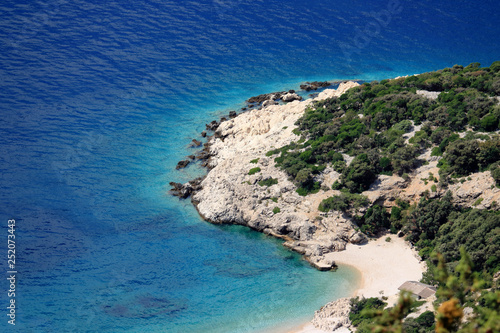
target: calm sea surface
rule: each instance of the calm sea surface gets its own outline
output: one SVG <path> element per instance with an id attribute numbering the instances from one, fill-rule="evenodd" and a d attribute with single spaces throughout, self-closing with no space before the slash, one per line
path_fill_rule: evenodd
<path id="1" fill-rule="evenodd" d="M 311 269 L 299 256 L 284 249 L 278 241 L 239 227 L 219 227 L 203 222 L 188 202 L 181 202 L 167 195 L 169 181 L 184 182 L 204 172 L 196 166 L 175 172 L 175 163 L 194 151 L 187 144 L 204 129 L 204 124 L 233 108 L 238 108 L 250 96 L 283 89 L 296 89 L 305 80 L 376 79 L 417 73 L 476 61 L 486 65 L 500 58 L 500 13 L 498 1 L 319 1 L 232 0 L 178 1 L 166 0 L 106 1 L 74 0 L 23 1 L 3 0 L 0 5 L 0 227 L 1 273 L 7 275 L 7 220 L 16 219 L 16 326 L 7 324 L 8 283 L 4 276 L 0 290 L 0 332 L 254 332 L 287 322 L 293 324 L 310 319 L 315 310 L 330 300 L 351 294 L 357 283 L 357 273 L 346 268 L 324 274 Z"/>

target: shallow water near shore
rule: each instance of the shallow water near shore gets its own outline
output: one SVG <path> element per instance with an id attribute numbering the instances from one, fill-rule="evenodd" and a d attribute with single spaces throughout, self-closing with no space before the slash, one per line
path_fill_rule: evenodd
<path id="1" fill-rule="evenodd" d="M 488 65 L 500 54 L 497 1 L 483 1 L 481 6 L 445 1 L 400 2 L 402 10 L 360 44 L 355 38 L 374 19 L 372 14 L 385 11 L 388 3 L 319 1 L 309 5 L 302 1 L 137 1 L 100 4 L 85 0 L 74 2 L 59 0 L 43 2 L 6 0 L 0 6 L 0 109 L 1 231 L 7 235 L 7 219 L 16 218 L 17 326 L 8 326 L 4 310 L 0 311 L 0 332 L 252 332 L 309 319 L 322 304 L 353 292 L 358 273 L 342 267 L 336 272 L 317 272 L 297 255 L 283 248 L 279 241 L 243 228 L 214 226 L 202 221 L 190 203 L 167 195 L 169 181 L 185 182 L 204 172 L 196 164 L 176 172 L 175 163 L 197 150 L 188 147 L 209 121 L 243 105 L 245 99 L 263 93 L 297 88 L 302 81 L 359 79 L 368 80 L 412 74 L 475 61 Z M 0 292 L 0 304 L 8 304 L 7 293 Z M 0 261 L 0 269 L 7 272 L 5 259 Z M 341 44 L 353 52 L 347 58 Z M 9 289 L 5 279 L 1 290 Z"/>

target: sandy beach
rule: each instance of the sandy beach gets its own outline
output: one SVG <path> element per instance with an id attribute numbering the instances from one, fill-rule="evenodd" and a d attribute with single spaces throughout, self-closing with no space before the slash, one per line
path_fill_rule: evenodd
<path id="1" fill-rule="evenodd" d="M 360 289 L 357 290 L 354 296 L 374 297 L 387 296 L 389 304 L 396 301 L 399 294 L 398 287 L 406 281 L 411 280 L 419 281 L 425 269 L 425 263 L 419 261 L 418 255 L 403 238 L 399 238 L 395 235 L 387 235 L 375 240 L 370 240 L 367 244 L 361 245 L 348 244 L 345 251 L 327 254 L 327 256 L 332 258 L 339 265 L 348 265 L 353 267 L 360 271 L 362 278 Z M 323 333 L 327 331 L 317 329 L 309 322 L 289 332 L 291 333 Z M 348 333 L 348 329 L 342 327 L 334 332 L 341 333 Z M 386 241 L 386 237 L 390 237 L 390 242 Z"/>

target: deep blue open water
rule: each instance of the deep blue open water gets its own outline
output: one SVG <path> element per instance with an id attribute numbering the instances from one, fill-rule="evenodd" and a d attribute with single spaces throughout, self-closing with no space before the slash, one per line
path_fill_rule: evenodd
<path id="1" fill-rule="evenodd" d="M 500 58 L 500 13 L 498 1 L 337 1 L 215 0 L 193 1 L 153 0 L 117 1 L 63 0 L 33 1 L 5 0 L 0 3 L 0 228 L 0 274 L 7 276 L 7 219 L 16 219 L 16 326 L 7 324 L 8 282 L 4 276 L 0 285 L 0 332 L 254 332 L 286 323 L 297 324 L 310 318 L 316 309 L 330 300 L 351 294 L 357 283 L 357 273 L 343 267 L 338 272 L 318 273 L 274 239 L 241 228 L 213 226 L 202 221 L 190 204 L 167 195 L 169 181 L 185 181 L 204 172 L 195 166 L 175 172 L 175 163 L 194 151 L 187 146 L 204 128 L 204 124 L 233 108 L 240 107 L 249 96 L 284 89 L 295 89 L 305 80 L 378 79 L 422 72 L 476 61 L 486 65 Z"/>

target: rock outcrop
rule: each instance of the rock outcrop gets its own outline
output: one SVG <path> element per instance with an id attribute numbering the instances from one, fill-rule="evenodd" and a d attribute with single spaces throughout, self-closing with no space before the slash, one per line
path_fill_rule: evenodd
<path id="1" fill-rule="evenodd" d="M 218 124 L 216 135 L 211 138 L 208 148 L 206 164 L 211 170 L 201 184 L 201 189 L 192 195 L 192 200 L 202 217 L 211 223 L 239 224 L 284 239 L 286 246 L 303 254 L 307 260 L 320 269 L 330 269 L 335 266 L 334 262 L 325 262 L 323 254 L 344 249 L 347 242 L 363 242 L 363 237 L 354 230 L 355 225 L 344 215 L 334 212 L 321 216 L 317 208 L 321 201 L 335 192 L 331 190 L 303 197 L 296 193 L 296 187 L 282 170 L 275 168 L 273 156 L 265 157 L 266 152 L 285 145 L 299 138 L 292 132 L 296 122 L 313 100 L 302 101 L 294 100 L 285 105 L 268 105 L 259 110 L 255 109 L 241 114 L 236 118 Z M 339 96 L 348 89 L 359 84 L 352 82 L 340 84 L 339 89 L 328 92 L 330 96 Z M 249 174 L 251 168 L 258 168 L 259 171 Z M 265 100 L 275 100 L 268 95 Z M 274 181 L 267 183 L 262 181 L 270 179 Z M 338 173 L 332 180 L 338 179 Z M 249 162 L 258 159 L 257 163 Z"/>
<path id="2" fill-rule="evenodd" d="M 331 189 L 331 185 L 340 177 L 339 173 L 328 167 L 316 178 L 324 184 L 323 191 L 303 197 L 296 192 L 296 187 L 282 170 L 275 167 L 274 156 L 266 156 L 267 152 L 279 148 L 299 139 L 293 132 L 296 122 L 314 101 L 341 95 L 350 88 L 359 85 L 354 82 L 341 83 L 337 90 L 327 89 L 320 93 L 317 98 L 304 101 L 294 100 L 279 106 L 274 100 L 291 95 L 297 95 L 293 92 L 266 94 L 252 98 L 252 102 L 264 102 L 261 109 L 253 109 L 223 122 L 212 121 L 206 128 L 215 132 L 196 157 L 210 170 L 203 181 L 183 184 L 173 183 L 173 194 L 183 198 L 189 196 L 203 218 L 212 223 L 239 224 L 285 240 L 284 245 L 302 254 L 316 269 L 325 270 L 333 268 L 336 264 L 327 258 L 326 254 L 345 249 L 347 243 L 363 243 L 367 238 L 357 230 L 349 215 L 338 212 L 321 213 L 317 210 L 321 201 L 340 192 Z M 380 175 L 364 194 L 373 203 L 377 203 L 389 208 L 395 204 L 395 200 L 399 198 L 412 202 L 418 202 L 422 196 L 439 197 L 451 190 L 456 204 L 466 207 L 491 208 L 500 200 L 500 189 L 494 186 L 494 181 L 489 172 L 477 173 L 446 189 L 439 188 L 439 169 L 437 165 L 440 157 L 432 156 L 430 148 L 417 158 L 425 162 L 406 177 Z M 412 132 L 405 134 L 408 140 L 420 127 L 414 126 Z M 189 160 L 179 162 L 178 168 L 185 167 Z M 347 165 L 352 161 L 352 157 L 344 155 Z"/>
<path id="3" fill-rule="evenodd" d="M 314 319 L 310 322 L 318 329 L 326 331 L 331 332 L 341 327 L 345 327 L 347 328 L 351 326 L 351 323 L 349 319 L 349 315 L 351 308 L 351 304 L 349 298 L 342 298 L 332 302 L 328 303 L 319 310 L 315 312 Z"/>
<path id="4" fill-rule="evenodd" d="M 301 97 L 295 93 L 288 93 L 284 95 L 281 98 L 283 102 L 291 102 L 297 100 L 302 100 L 302 97 Z"/>

